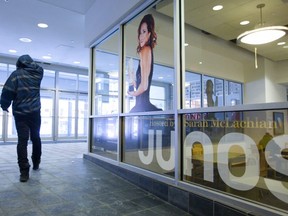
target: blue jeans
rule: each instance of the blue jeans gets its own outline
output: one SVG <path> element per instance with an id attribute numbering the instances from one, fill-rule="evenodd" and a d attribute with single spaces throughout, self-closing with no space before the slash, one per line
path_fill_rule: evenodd
<path id="1" fill-rule="evenodd" d="M 17 131 L 18 137 L 17 152 L 18 160 L 18 164 L 21 172 L 21 170 L 29 169 L 30 165 L 29 166 L 29 161 L 27 155 L 27 149 L 29 137 L 30 137 L 33 146 L 32 149 L 32 161 L 35 162 L 39 162 L 41 157 L 42 151 L 41 144 L 40 131 L 41 121 L 40 110 L 26 115 L 14 115 L 15 123 Z"/>

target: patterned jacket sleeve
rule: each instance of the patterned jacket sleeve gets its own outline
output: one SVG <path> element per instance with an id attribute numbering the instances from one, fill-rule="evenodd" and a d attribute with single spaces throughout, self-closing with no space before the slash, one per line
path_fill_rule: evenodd
<path id="1" fill-rule="evenodd" d="M 16 96 L 17 92 L 17 80 L 15 76 L 13 76 L 13 73 L 12 73 L 5 83 L 3 89 L 2 88 L 1 101 L 1 106 L 2 110 L 7 111 L 10 105 L 11 105 L 12 99 L 13 101 Z"/>

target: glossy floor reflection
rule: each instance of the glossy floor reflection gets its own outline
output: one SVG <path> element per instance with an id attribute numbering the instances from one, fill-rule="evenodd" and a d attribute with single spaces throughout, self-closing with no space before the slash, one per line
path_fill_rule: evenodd
<path id="1" fill-rule="evenodd" d="M 16 145 L 6 145 L 0 144 L 0 215 L 11 216 L 86 216 L 124 215 L 139 216 L 169 215 L 182 216 L 188 214 L 177 208 L 141 189 L 123 179 L 84 159 L 82 154 L 87 152 L 87 144 L 83 143 L 69 143 L 59 144 L 43 144 L 43 155 L 39 171 L 30 170 L 30 178 L 28 182 L 24 183 L 19 182 L 19 172 L 17 164 L 16 151 Z M 29 155 L 31 155 L 31 143 L 29 146 Z"/>

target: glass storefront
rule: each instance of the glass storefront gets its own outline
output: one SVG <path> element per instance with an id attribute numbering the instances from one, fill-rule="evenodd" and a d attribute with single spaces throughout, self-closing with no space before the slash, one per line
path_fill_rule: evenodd
<path id="1" fill-rule="evenodd" d="M 122 22 L 119 29 L 104 40 L 100 40 L 94 48 L 96 72 L 94 83 L 94 106 L 91 126 L 93 130 L 92 153 L 136 168 L 158 179 L 163 177 L 163 181 L 174 180 L 176 185 L 192 191 L 196 187 L 235 198 L 244 202 L 283 211 L 288 211 L 288 152 L 288 115 L 287 96 L 288 82 L 286 73 L 288 66 L 286 48 L 282 47 L 278 56 L 279 43 L 285 38 L 268 45 L 251 46 L 239 43 L 236 36 L 255 25 L 256 21 L 252 19 L 250 26 L 240 26 L 242 18 L 250 18 L 245 9 L 250 8 L 257 13 L 257 3 L 253 1 L 226 2 L 222 11 L 213 11 L 214 3 L 206 1 L 188 0 L 179 1 L 163 0 Z M 108 75 L 112 65 L 116 65 L 117 77 L 120 79 L 116 81 Z M 277 14 L 284 2 L 274 3 L 270 12 Z M 111 38 L 118 38 L 117 42 L 122 42 L 120 46 L 109 50 Z M 109 86 L 117 86 L 118 92 L 113 92 Z M 240 16 L 238 10 L 241 10 L 244 16 Z M 117 97 L 117 104 L 111 101 Z M 179 2 L 185 4 L 178 7 Z"/>

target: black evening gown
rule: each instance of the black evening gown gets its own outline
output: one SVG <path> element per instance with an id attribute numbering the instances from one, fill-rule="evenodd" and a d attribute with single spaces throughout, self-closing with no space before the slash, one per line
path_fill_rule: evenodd
<path id="1" fill-rule="evenodd" d="M 136 97 L 136 103 L 134 107 L 130 110 L 130 114 L 132 112 L 136 112 L 155 111 L 162 111 L 162 109 L 158 108 L 150 102 L 150 88 L 152 80 L 153 74 L 153 69 L 154 59 L 152 50 L 151 49 L 152 54 L 150 72 L 148 80 L 148 89 L 144 92 Z M 141 82 L 141 72 L 140 61 L 139 59 L 138 69 L 137 67 L 136 76 L 136 88 L 137 90 Z"/>

